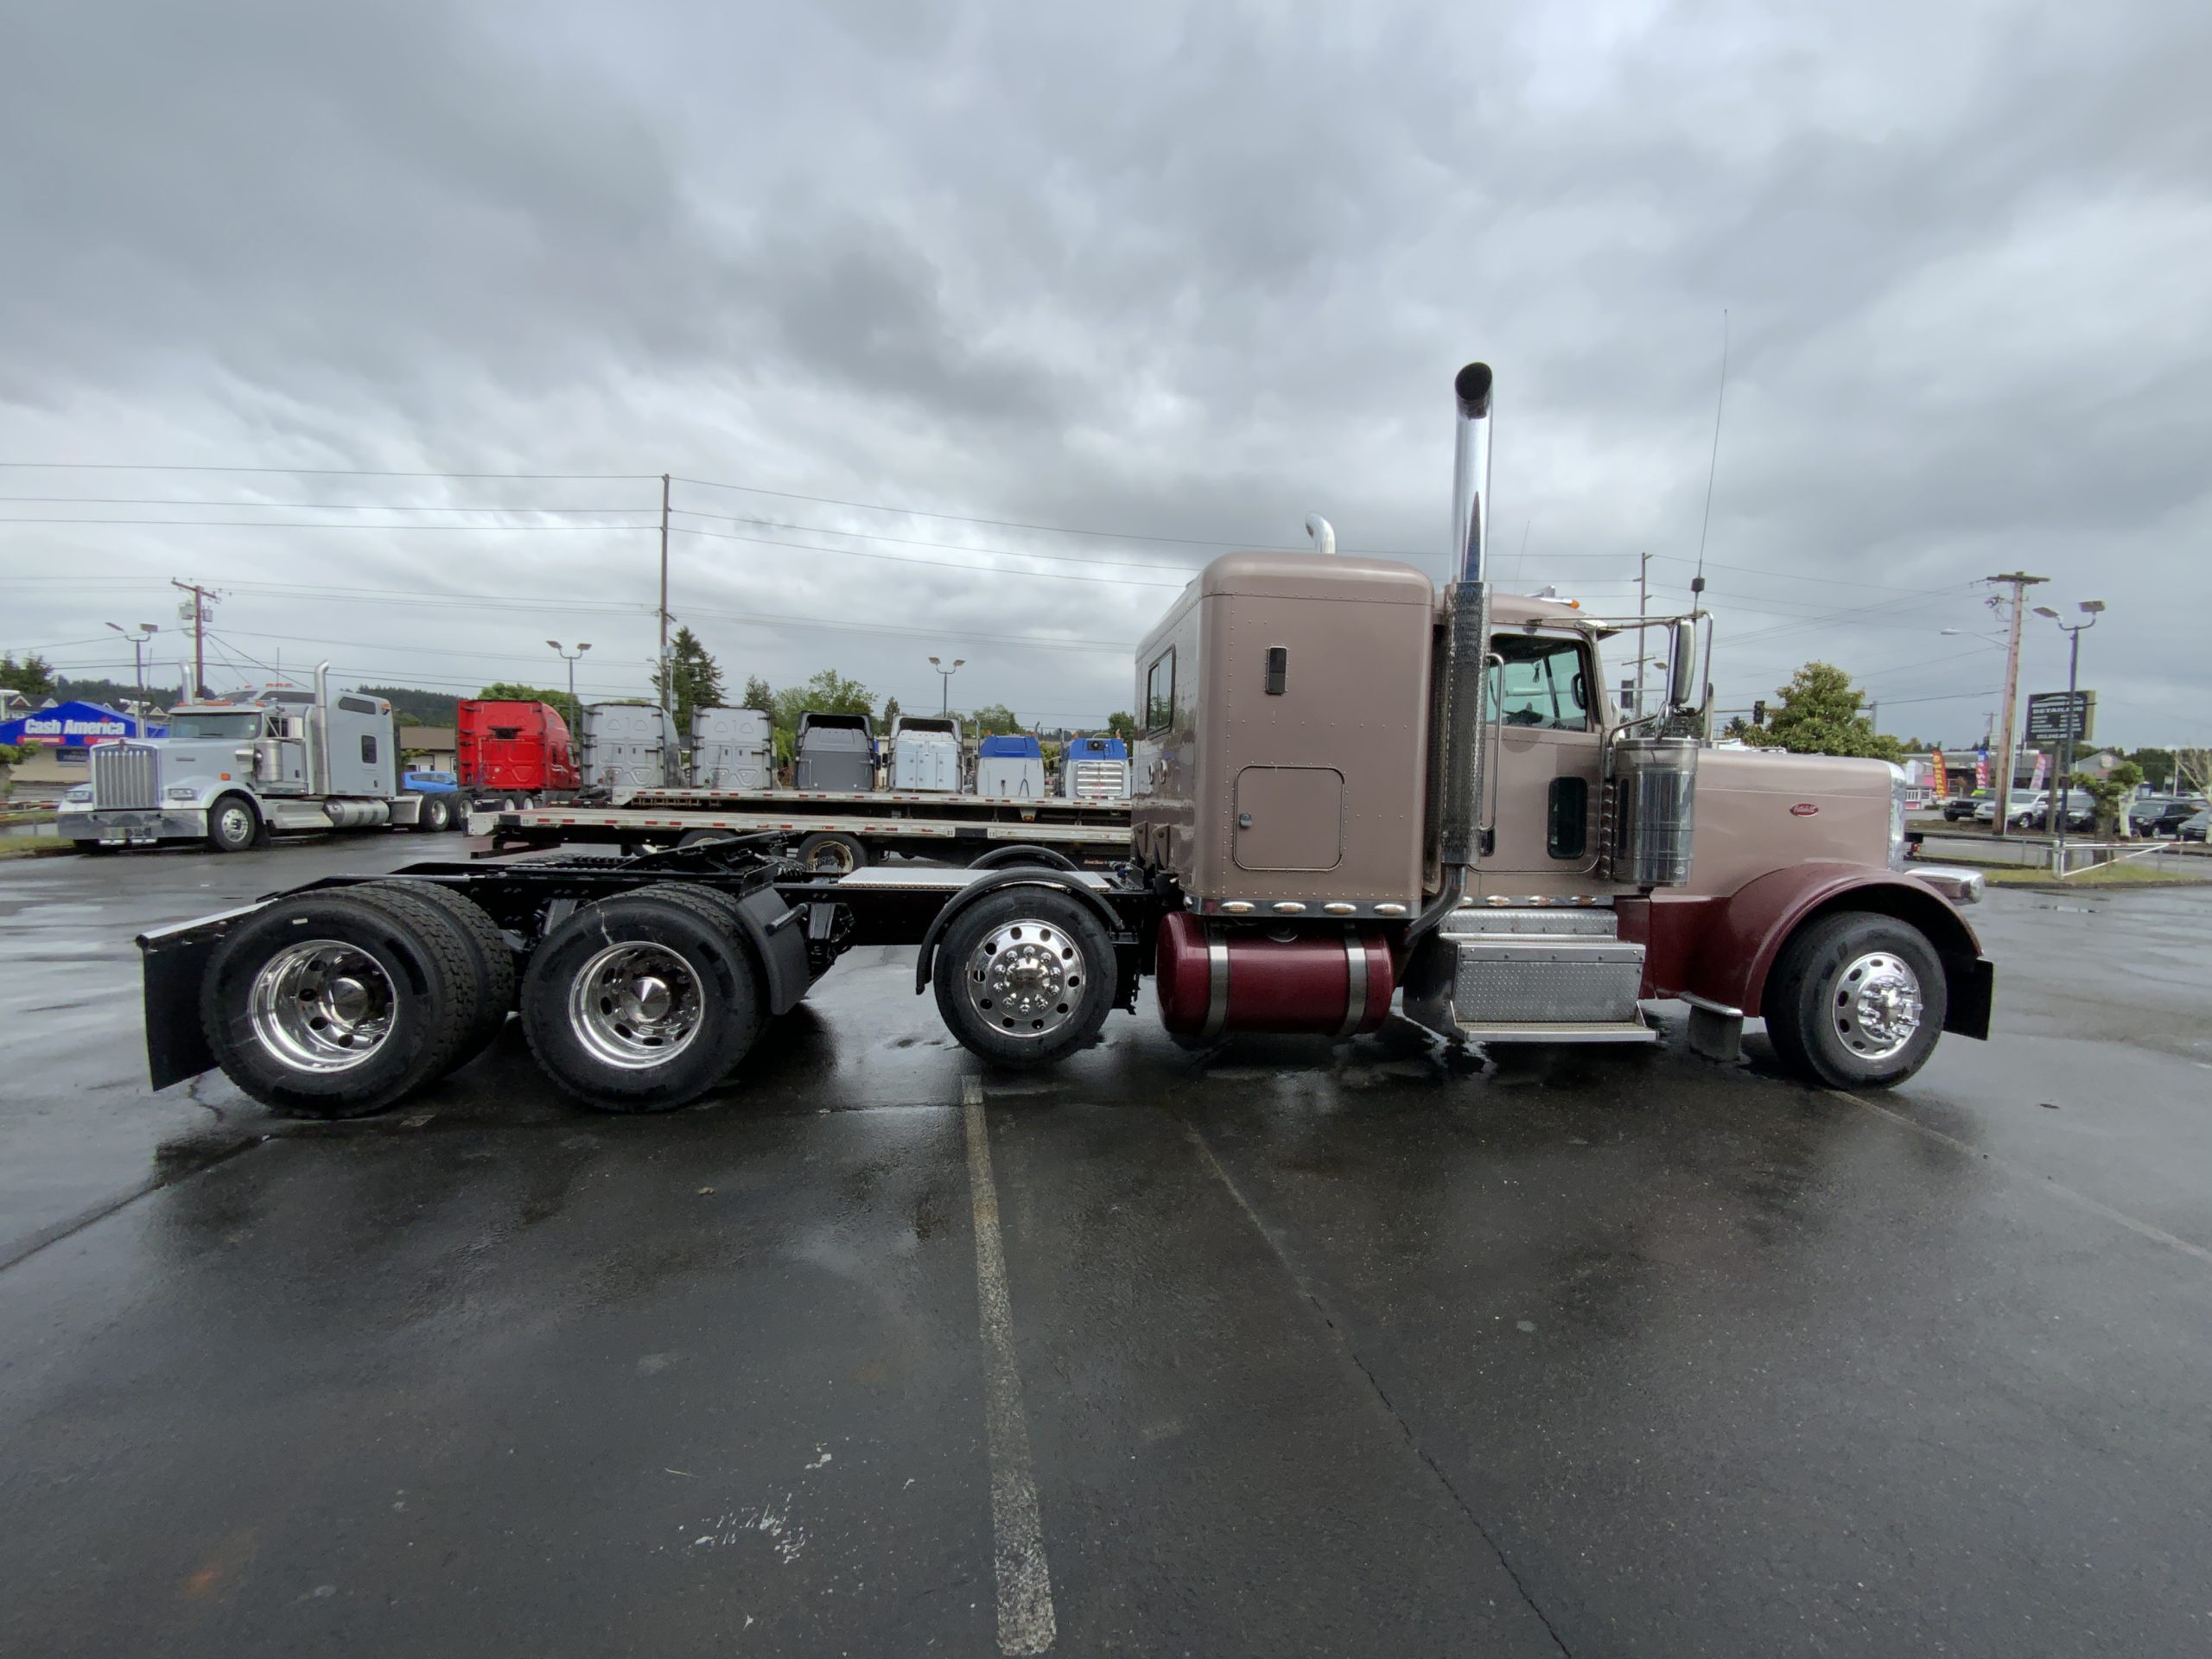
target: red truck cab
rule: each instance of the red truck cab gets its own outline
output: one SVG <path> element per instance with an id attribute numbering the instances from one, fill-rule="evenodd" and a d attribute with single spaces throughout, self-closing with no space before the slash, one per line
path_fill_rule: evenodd
<path id="1" fill-rule="evenodd" d="M 544 702 L 472 698 L 460 702 L 457 717 L 457 771 L 461 789 L 475 798 L 498 798 L 515 803 L 574 794 L 580 782 L 569 729 L 560 713 Z"/>

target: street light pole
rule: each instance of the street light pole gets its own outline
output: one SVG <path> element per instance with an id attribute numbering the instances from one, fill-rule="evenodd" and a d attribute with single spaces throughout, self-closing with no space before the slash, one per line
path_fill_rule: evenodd
<path id="1" fill-rule="evenodd" d="M 558 654 L 568 665 L 568 692 L 572 710 L 578 710 L 575 692 L 575 664 L 582 653 L 591 649 L 590 642 L 579 642 L 574 655 L 565 652 L 560 641 L 549 639 L 546 643 Z"/>
<path id="2" fill-rule="evenodd" d="M 2077 705 L 2079 635 L 2094 626 L 2098 615 L 2105 607 L 2101 601 L 2082 601 L 2079 607 L 2088 620 L 2071 626 L 2063 622 L 2055 608 L 2035 607 L 2036 613 L 2053 620 L 2069 637 L 2069 671 L 2065 722 L 2061 741 L 2062 764 L 2055 785 L 2050 821 L 2056 839 L 2055 870 L 2062 880 L 2067 873 L 2066 851 L 2067 808 L 2076 739 L 2080 729 Z"/>
<path id="3" fill-rule="evenodd" d="M 941 677 L 941 716 L 949 715 L 949 684 L 950 677 L 964 663 L 964 659 L 956 658 L 950 668 L 943 666 L 941 658 L 932 655 L 928 660 Z"/>
<path id="4" fill-rule="evenodd" d="M 109 621 L 104 625 L 125 636 L 133 645 L 138 706 L 138 716 L 143 727 L 146 702 L 146 692 L 143 650 L 158 629 L 158 625 L 142 623 L 136 626 L 140 632 L 133 632 Z"/>

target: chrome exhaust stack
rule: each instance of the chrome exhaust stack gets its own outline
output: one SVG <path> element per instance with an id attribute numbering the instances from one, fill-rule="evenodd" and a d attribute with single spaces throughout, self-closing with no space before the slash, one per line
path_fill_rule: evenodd
<path id="1" fill-rule="evenodd" d="M 1470 363 L 1455 376 L 1456 434 L 1452 511 L 1453 581 L 1447 591 L 1443 660 L 1437 676 L 1429 762 L 1428 821 L 1440 864 L 1440 888 L 1410 928 L 1408 944 L 1434 930 L 1464 898 L 1482 850 L 1481 809 L 1484 790 L 1486 666 L 1491 607 L 1488 570 L 1493 375 L 1486 363 Z"/>
<path id="2" fill-rule="evenodd" d="M 1489 536 L 1492 391 L 1493 374 L 1487 364 L 1471 363 L 1460 369 L 1454 381 L 1457 416 L 1453 494 L 1453 550 L 1456 580 L 1461 583 L 1485 582 Z"/>

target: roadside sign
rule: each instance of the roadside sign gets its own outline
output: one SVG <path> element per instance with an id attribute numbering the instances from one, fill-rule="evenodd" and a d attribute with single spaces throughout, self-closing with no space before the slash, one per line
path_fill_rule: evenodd
<path id="1" fill-rule="evenodd" d="M 2057 747 L 2070 739 L 2078 745 L 2092 741 L 2096 696 L 2094 691 L 2082 690 L 2073 693 L 2031 694 L 2027 700 L 2027 741 L 2031 746 Z"/>

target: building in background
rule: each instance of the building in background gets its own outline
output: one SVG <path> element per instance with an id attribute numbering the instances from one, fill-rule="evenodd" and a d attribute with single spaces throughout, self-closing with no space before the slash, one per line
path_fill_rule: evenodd
<path id="1" fill-rule="evenodd" d="M 418 770 L 454 771 L 457 766 L 458 749 L 455 728 L 400 724 L 397 730 L 398 750 L 409 768 Z"/>
<path id="2" fill-rule="evenodd" d="M 34 709 L 19 709 L 12 717 L 0 722 L 0 744 L 29 746 L 33 752 L 13 768 L 13 791 L 18 798 L 50 798 L 89 778 L 89 752 L 94 744 L 129 737 L 165 737 L 167 726 L 142 721 L 131 714 L 87 702 L 68 701 Z"/>

